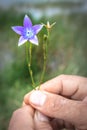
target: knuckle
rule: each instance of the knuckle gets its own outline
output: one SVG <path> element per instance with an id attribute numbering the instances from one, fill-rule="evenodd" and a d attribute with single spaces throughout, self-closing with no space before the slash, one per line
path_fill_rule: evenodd
<path id="1" fill-rule="evenodd" d="M 52 117 L 57 117 L 59 112 L 61 112 L 61 110 L 63 110 L 65 106 L 66 102 L 66 100 L 61 98 L 59 95 L 58 97 L 56 96 L 52 98 L 53 100 L 54 101 L 50 100 L 48 107 L 48 110 L 46 109 L 47 110 L 49 114 L 51 114 Z"/>

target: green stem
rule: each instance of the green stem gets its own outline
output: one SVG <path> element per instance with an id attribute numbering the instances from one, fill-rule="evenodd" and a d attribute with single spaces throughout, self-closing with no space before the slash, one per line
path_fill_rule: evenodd
<path id="1" fill-rule="evenodd" d="M 48 38 L 49 40 L 50 35 L 50 31 L 51 30 L 47 29 Z"/>
<path id="2" fill-rule="evenodd" d="M 44 55 L 43 53 L 44 59 L 43 68 L 40 80 L 40 83 L 38 89 L 40 89 L 41 84 L 44 78 L 45 73 L 46 69 L 46 65 L 47 57 L 47 44 L 49 43 L 50 31 L 51 30 L 47 29 L 47 35 L 44 35 L 43 42 L 44 40 L 43 45 L 43 51 Z"/>
<path id="3" fill-rule="evenodd" d="M 29 59 L 29 54 L 28 47 L 29 49 L 29 44 L 30 43 L 26 42 L 26 60 L 28 65 Z"/>
<path id="4" fill-rule="evenodd" d="M 43 68 L 41 76 L 39 85 L 38 89 L 40 89 L 40 86 L 43 80 L 45 74 L 46 68 L 47 55 L 47 36 L 45 36 L 43 40 L 44 40 L 43 45 L 43 55 L 44 59 Z"/>
<path id="5" fill-rule="evenodd" d="M 26 45 L 26 51 L 27 59 L 28 67 L 30 75 L 33 88 L 35 89 L 35 84 L 33 76 L 33 73 L 31 67 L 32 55 L 32 44 L 27 42 Z M 29 45 L 30 45 L 30 46 L 29 47 Z"/>

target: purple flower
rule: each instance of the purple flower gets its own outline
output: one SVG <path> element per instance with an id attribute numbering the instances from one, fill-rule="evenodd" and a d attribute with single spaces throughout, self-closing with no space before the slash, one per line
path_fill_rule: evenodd
<path id="1" fill-rule="evenodd" d="M 18 46 L 19 46 L 25 43 L 26 41 L 30 41 L 32 43 L 36 45 L 38 45 L 38 39 L 36 35 L 42 28 L 44 26 L 40 24 L 36 25 L 33 26 L 31 21 L 29 17 L 26 15 L 25 15 L 23 23 L 23 26 L 13 26 L 12 29 L 14 31 L 18 34 L 20 35 L 19 42 L 18 41 Z"/>

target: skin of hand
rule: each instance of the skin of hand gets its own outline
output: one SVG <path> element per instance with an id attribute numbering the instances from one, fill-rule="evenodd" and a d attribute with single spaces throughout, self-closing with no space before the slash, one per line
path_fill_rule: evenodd
<path id="1" fill-rule="evenodd" d="M 24 106 L 18 109 L 14 112 L 10 121 L 8 130 L 52 130 L 52 128 L 50 124 L 49 123 L 49 119 L 44 115 L 38 111 L 34 110 L 31 106 L 28 105 L 24 105 Z"/>
<path id="2" fill-rule="evenodd" d="M 41 85 L 40 90 L 35 90 L 25 95 L 24 100 L 25 104 L 29 105 L 30 103 L 31 105 L 31 106 L 39 111 L 45 115 L 49 117 L 54 120 L 53 126 L 55 127 L 55 123 L 58 127 L 59 128 L 64 128 L 80 130 L 87 130 L 87 78 L 78 76 L 66 75 L 61 75 L 57 77 L 51 80 L 50 80 L 45 83 Z M 54 130 L 56 130 L 55 128 Z"/>

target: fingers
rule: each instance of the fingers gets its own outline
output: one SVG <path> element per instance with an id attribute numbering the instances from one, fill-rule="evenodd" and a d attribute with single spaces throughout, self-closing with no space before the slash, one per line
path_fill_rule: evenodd
<path id="1" fill-rule="evenodd" d="M 66 122 L 63 120 L 57 119 L 53 119 L 51 122 L 51 123 L 53 130 L 59 129 L 60 130 L 66 129 L 69 130 L 75 130 L 73 125 L 71 124 L 69 123 L 71 122 Z"/>
<path id="2" fill-rule="evenodd" d="M 27 107 L 27 105 L 15 111 L 12 116 L 11 121 L 10 121 L 8 130 L 34 130 L 34 124 L 33 126 L 34 121 L 33 123 L 34 112 L 33 108 L 28 105 Z"/>
<path id="3" fill-rule="evenodd" d="M 83 102 L 87 103 L 87 95 L 83 100 Z"/>
<path id="4" fill-rule="evenodd" d="M 36 110 L 35 112 L 34 119 L 35 126 L 36 130 L 53 130 L 50 124 L 49 119 L 49 118 L 40 112 Z"/>
<path id="5" fill-rule="evenodd" d="M 26 95 L 24 99 L 25 104 L 30 104 L 35 108 L 46 115 L 52 118 L 57 118 L 61 120 L 66 120 L 64 121 L 69 122 L 74 125 L 75 125 L 77 129 L 87 129 L 87 94 L 87 78 L 85 78 L 77 76 L 73 76 L 61 75 L 43 84 L 42 83 L 40 90 L 42 91 L 36 92 L 38 91 L 34 92 L 34 91 Z M 73 99 L 75 100 L 70 100 Z"/>
<path id="6" fill-rule="evenodd" d="M 41 85 L 40 90 L 44 90 L 55 94 L 59 94 L 66 97 L 77 100 L 83 100 L 87 95 L 87 78 L 81 77 L 79 76 L 61 75 L 53 79 L 48 81 Z M 29 93 L 25 95 L 24 102 L 27 103 L 28 103 L 27 98 L 29 94 Z"/>
<path id="7" fill-rule="evenodd" d="M 78 76 L 66 75 L 61 75 L 53 79 L 48 81 L 41 85 L 41 90 L 45 90 L 52 93 L 59 94 L 63 96 L 69 97 L 73 99 L 83 100 L 86 95 L 87 97 L 87 78 L 82 77 Z"/>
<path id="8" fill-rule="evenodd" d="M 43 91 L 33 91 L 31 95 L 29 97 L 29 103 L 35 108 L 46 115 L 52 118 L 56 118 L 64 120 L 73 124 L 82 129 L 84 128 L 82 127 L 86 127 L 87 129 L 87 103 L 86 103 L 79 101 L 74 101 L 63 97 L 59 95 L 50 93 Z"/>

